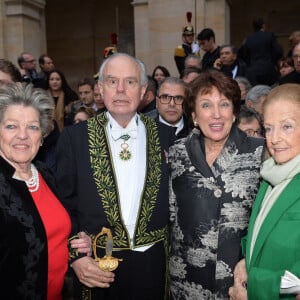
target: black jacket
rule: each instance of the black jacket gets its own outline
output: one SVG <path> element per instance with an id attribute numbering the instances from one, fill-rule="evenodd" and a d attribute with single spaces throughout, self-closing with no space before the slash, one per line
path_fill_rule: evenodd
<path id="1" fill-rule="evenodd" d="M 3 299 L 21 300 L 33 299 L 46 300 L 47 296 L 48 253 L 47 248 L 47 239 L 45 229 L 38 211 L 35 205 L 32 197 L 25 183 L 12 178 L 15 169 L 0 156 L 0 242 L 0 280 L 2 288 L 1 295 Z M 36 162 L 35 165 L 53 192 L 56 193 L 55 185 L 53 178 L 42 164 Z"/>
<path id="2" fill-rule="evenodd" d="M 270 85 L 274 84 L 277 79 L 278 75 L 276 68 L 277 62 L 282 56 L 282 50 L 275 37 L 272 32 L 262 31 L 257 31 L 252 35 L 246 38 L 242 46 L 239 51 L 239 56 L 246 62 L 248 67 L 246 77 L 248 78 L 252 85 L 263 84 Z"/>

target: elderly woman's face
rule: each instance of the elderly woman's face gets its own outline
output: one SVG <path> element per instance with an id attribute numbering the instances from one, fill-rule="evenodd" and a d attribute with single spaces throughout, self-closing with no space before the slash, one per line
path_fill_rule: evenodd
<path id="1" fill-rule="evenodd" d="M 300 153 L 300 106 L 289 100 L 285 99 L 279 99 L 276 101 L 271 103 L 265 107 L 264 116 L 265 135 L 266 135 L 267 146 L 271 155 L 278 164 L 282 164 L 287 162 L 292 159 Z"/>
<path id="2" fill-rule="evenodd" d="M 218 88 L 212 87 L 211 93 L 203 95 L 197 94 L 195 102 L 195 111 L 192 113 L 193 121 L 198 124 L 204 136 L 209 140 L 215 142 L 225 142 L 228 137 L 234 120 L 233 109 L 233 105 L 232 101 L 227 98 L 216 89 Z"/>
<path id="3" fill-rule="evenodd" d="M 39 149 L 42 135 L 40 125 L 38 112 L 33 107 L 25 107 L 21 105 L 11 105 L 5 111 L 2 122 L 0 124 L 0 155 L 17 169 L 22 166 L 29 165 L 37 153 Z"/>

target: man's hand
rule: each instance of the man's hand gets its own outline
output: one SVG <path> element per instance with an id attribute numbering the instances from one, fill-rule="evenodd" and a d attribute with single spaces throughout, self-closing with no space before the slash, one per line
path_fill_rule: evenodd
<path id="1" fill-rule="evenodd" d="M 220 58 L 216 59 L 213 65 L 213 67 L 220 70 L 222 66 L 222 63 Z"/>
<path id="2" fill-rule="evenodd" d="M 71 265 L 78 278 L 81 283 L 89 287 L 95 287 L 106 288 L 110 287 L 110 282 L 111 284 L 114 280 L 114 274 L 115 273 L 102 271 L 99 267 L 96 261 L 90 257 L 86 256 L 77 260 Z"/>
<path id="3" fill-rule="evenodd" d="M 77 249 L 79 253 L 85 253 L 89 256 L 93 255 L 92 254 L 91 245 L 92 247 L 92 242 L 90 237 L 84 232 L 79 232 L 78 235 L 79 238 L 73 239 L 70 243 L 71 247 Z"/>

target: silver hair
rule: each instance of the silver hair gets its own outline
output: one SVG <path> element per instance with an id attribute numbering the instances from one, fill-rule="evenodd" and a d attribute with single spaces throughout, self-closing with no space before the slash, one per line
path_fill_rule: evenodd
<path id="1" fill-rule="evenodd" d="M 138 59 L 128 54 L 124 53 L 119 53 L 119 52 L 112 55 L 105 59 L 103 63 L 101 64 L 99 72 L 99 77 L 98 81 L 101 82 L 105 81 L 104 80 L 103 76 L 106 65 L 112 60 L 118 57 L 126 57 L 133 61 L 138 67 L 140 72 L 140 77 L 141 85 L 143 86 L 147 84 L 148 80 L 144 63 Z"/>
<path id="2" fill-rule="evenodd" d="M 5 113 L 8 107 L 12 105 L 20 105 L 26 107 L 31 107 L 35 109 L 39 114 L 39 118 L 41 131 L 43 137 L 47 136 L 53 128 L 54 111 L 55 107 L 54 102 L 50 95 L 46 91 L 42 89 L 34 88 L 32 84 L 18 83 L 8 83 L 0 85 L 0 123 L 3 121 Z"/>
<path id="3" fill-rule="evenodd" d="M 188 62 L 190 60 L 196 60 L 199 64 L 199 68 L 201 68 L 201 57 L 193 54 L 189 54 L 188 57 L 187 55 L 184 61 L 184 64 L 185 68 L 189 67 Z"/>
<path id="4" fill-rule="evenodd" d="M 267 96 L 271 90 L 271 87 L 267 85 L 257 85 L 253 87 L 252 87 L 247 94 L 245 98 L 246 105 L 247 103 L 247 102 L 251 101 L 255 103 L 257 103 L 260 101 L 260 97 L 265 96 Z"/>
<path id="5" fill-rule="evenodd" d="M 249 80 L 245 77 L 241 76 L 237 76 L 236 78 L 235 76 L 235 81 L 237 81 L 239 83 L 243 84 L 247 92 L 252 88 L 252 86 Z"/>

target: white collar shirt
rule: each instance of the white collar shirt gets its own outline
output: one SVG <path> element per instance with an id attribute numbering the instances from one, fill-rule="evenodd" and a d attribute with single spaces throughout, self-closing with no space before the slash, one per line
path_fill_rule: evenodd
<path id="1" fill-rule="evenodd" d="M 159 122 L 163 123 L 164 124 L 172 127 L 176 127 L 177 128 L 175 134 L 176 135 L 183 129 L 184 125 L 184 120 L 182 116 L 181 119 L 175 124 L 171 124 L 166 121 L 159 115 Z"/>
<path id="2" fill-rule="evenodd" d="M 119 125 L 109 112 L 106 112 L 109 121 L 106 127 L 107 134 L 112 156 L 113 164 L 115 172 L 119 196 L 121 208 L 122 217 L 128 231 L 131 241 L 133 240 L 134 231 L 135 227 L 145 181 L 146 167 L 146 129 L 138 114 L 136 114 L 125 128 Z M 128 161 L 120 159 L 121 145 L 124 141 L 118 137 L 125 134 L 131 135 L 130 137 L 126 142 L 128 145 L 128 149 L 131 153 L 131 157 Z M 141 247 L 133 250 L 144 251 L 150 247 Z"/>

